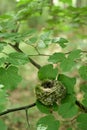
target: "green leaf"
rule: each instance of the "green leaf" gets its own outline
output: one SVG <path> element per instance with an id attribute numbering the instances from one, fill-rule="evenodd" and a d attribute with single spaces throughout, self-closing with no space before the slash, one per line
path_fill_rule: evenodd
<path id="1" fill-rule="evenodd" d="M 53 43 L 57 43 L 63 48 L 67 47 L 66 46 L 66 42 L 67 44 L 68 42 L 69 41 L 64 38 L 56 38 L 52 40 Z"/>
<path id="2" fill-rule="evenodd" d="M 58 80 L 62 82 L 66 88 L 67 89 L 67 93 L 70 94 L 72 94 L 74 91 L 74 86 L 76 83 L 76 78 L 71 78 L 65 75 L 61 74 L 58 76 Z"/>
<path id="3" fill-rule="evenodd" d="M 54 103 L 52 107 L 53 112 L 54 111 L 58 111 L 58 107 L 57 103 Z"/>
<path id="4" fill-rule="evenodd" d="M 82 84 L 80 87 L 81 91 L 84 91 L 82 92 L 87 93 L 87 84 Z"/>
<path id="5" fill-rule="evenodd" d="M 32 44 L 36 43 L 38 38 L 37 37 L 33 37 L 29 39 L 29 43 Z"/>
<path id="6" fill-rule="evenodd" d="M 64 53 L 58 52 L 60 53 L 55 53 L 49 57 L 48 61 L 54 63 L 62 62 L 65 58 L 65 57 Z"/>
<path id="7" fill-rule="evenodd" d="M 0 42 L 0 53 L 2 51 L 7 44 L 6 42 Z"/>
<path id="8" fill-rule="evenodd" d="M 69 55 L 68 54 L 68 59 L 74 60 L 78 58 L 80 58 L 81 54 L 81 51 L 82 50 L 79 49 L 71 51 Z"/>
<path id="9" fill-rule="evenodd" d="M 60 105 L 58 109 L 58 113 L 64 118 L 71 118 L 77 114 L 78 112 L 78 108 L 75 104 L 75 102 L 74 104 L 71 100 L 71 102 L 65 103 Z"/>
<path id="10" fill-rule="evenodd" d="M 51 112 L 50 107 L 44 105 L 38 101 L 36 101 L 37 108 L 43 113 L 50 114 L 50 110 Z"/>
<path id="11" fill-rule="evenodd" d="M 0 119 L 0 129 L 3 130 L 7 130 L 7 127 L 4 122 Z"/>
<path id="12" fill-rule="evenodd" d="M 75 103 L 76 99 L 77 98 L 73 95 L 75 94 L 68 94 L 68 92 L 64 99 L 62 99 L 61 103 L 64 104 L 62 103 L 66 103 L 70 102 Z"/>
<path id="13" fill-rule="evenodd" d="M 53 111 L 57 111 L 58 110 L 58 106 L 55 102 L 53 106 L 46 106 L 41 103 L 42 102 L 36 101 L 37 108 L 43 113 L 49 114 Z"/>
<path id="14" fill-rule="evenodd" d="M 1 57 L 0 60 L 0 66 L 5 62 L 5 58 L 3 57 Z"/>
<path id="15" fill-rule="evenodd" d="M 84 108 L 85 106 L 87 110 L 87 93 L 84 93 L 84 94 L 83 98 L 82 103 L 84 106 Z M 87 91 L 87 90 L 86 89 L 86 91 Z"/>
<path id="16" fill-rule="evenodd" d="M 44 41 L 49 41 L 52 34 L 52 30 L 50 31 L 43 32 L 40 36 L 40 39 Z"/>
<path id="17" fill-rule="evenodd" d="M 43 32 L 40 36 L 39 42 L 38 43 L 38 47 L 42 47 L 43 48 L 48 47 L 49 44 L 50 46 L 52 39 L 51 41 L 51 37 L 52 31 L 45 31 L 47 32 Z"/>
<path id="18" fill-rule="evenodd" d="M 8 62 L 14 65 L 23 65 L 29 62 L 28 56 L 22 53 L 14 52 L 12 53 L 11 53 L 7 56 L 10 56 L 6 59 L 7 61 Z"/>
<path id="19" fill-rule="evenodd" d="M 58 130 L 60 123 L 59 125 L 59 121 L 55 120 L 54 116 L 52 115 L 47 115 L 47 116 L 40 118 L 40 119 L 37 123 L 37 130 Z"/>
<path id="20" fill-rule="evenodd" d="M 1 112 L 6 108 L 7 100 L 8 102 L 7 98 L 7 95 L 5 90 L 1 89 L 0 90 L 0 112 Z"/>
<path id="21" fill-rule="evenodd" d="M 64 59 L 61 63 L 60 66 L 63 72 L 65 72 L 69 71 L 75 66 L 75 62 L 72 60 L 68 58 Z"/>
<path id="22" fill-rule="evenodd" d="M 10 19 L 11 17 L 11 15 L 9 14 L 2 14 L 4 15 L 0 15 L 0 19 L 4 19 L 2 20 L 6 19 Z"/>
<path id="23" fill-rule="evenodd" d="M 78 128 L 78 129 L 85 130 L 87 130 L 87 114 L 85 113 L 80 114 L 77 118 Z"/>
<path id="24" fill-rule="evenodd" d="M 0 84 L 3 84 L 6 88 L 15 89 L 13 88 L 17 87 L 18 84 L 21 80 L 21 76 L 18 75 L 18 68 L 13 66 L 8 67 L 10 68 L 5 69 L 1 67 L 0 70 Z"/>
<path id="25" fill-rule="evenodd" d="M 87 66 L 81 66 L 79 69 L 79 73 L 82 79 L 83 78 L 85 80 L 87 80 Z"/>
<path id="26" fill-rule="evenodd" d="M 47 64 L 49 65 L 46 65 L 40 68 L 39 73 L 38 71 L 38 76 L 40 80 L 49 79 L 55 79 L 57 75 L 58 71 L 58 69 L 57 68 L 53 68 L 53 65 L 51 64 Z"/>

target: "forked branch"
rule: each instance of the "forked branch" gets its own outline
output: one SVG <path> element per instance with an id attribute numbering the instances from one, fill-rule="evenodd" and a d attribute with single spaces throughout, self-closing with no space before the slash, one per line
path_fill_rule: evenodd
<path id="1" fill-rule="evenodd" d="M 37 103 L 33 103 L 33 104 L 28 105 L 16 108 L 8 109 L 5 111 L 0 113 L 0 116 L 5 115 L 9 113 L 22 110 L 26 110 L 31 108 L 37 105 L 35 104 Z"/>

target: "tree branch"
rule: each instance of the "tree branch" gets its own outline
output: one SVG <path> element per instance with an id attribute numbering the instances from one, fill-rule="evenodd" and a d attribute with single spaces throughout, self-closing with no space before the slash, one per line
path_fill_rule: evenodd
<path id="1" fill-rule="evenodd" d="M 19 48 L 19 44 L 15 43 L 17 44 L 13 45 L 10 43 L 8 44 L 18 52 L 23 53 L 25 53 Z M 32 64 L 38 69 L 42 68 L 41 67 L 38 63 L 36 63 L 33 59 L 29 57 L 29 60 L 31 63 Z"/>
<path id="2" fill-rule="evenodd" d="M 28 105 L 16 108 L 11 109 L 7 109 L 6 111 L 0 113 L 0 116 L 5 115 L 12 112 L 23 110 L 25 110 L 33 107 L 36 106 L 36 103 L 34 103 L 29 105 Z"/>
<path id="3" fill-rule="evenodd" d="M 38 69 L 39 69 L 42 67 L 38 64 L 33 60 L 31 60 L 33 59 L 29 57 L 29 60 L 31 63 L 32 64 Z"/>
<path id="4" fill-rule="evenodd" d="M 5 111 L 0 113 L 0 116 L 6 115 L 6 114 L 17 111 L 26 110 L 31 108 L 37 105 L 35 104 L 37 103 L 33 103 L 33 104 L 28 105 L 16 108 L 8 109 Z M 86 113 L 87 113 L 87 108 L 86 108 L 78 101 L 75 102 L 75 103 L 81 110 L 82 111 Z"/>
<path id="5" fill-rule="evenodd" d="M 87 107 L 83 106 L 80 102 L 76 100 L 75 103 L 80 109 L 82 111 L 86 113 L 87 113 Z"/>

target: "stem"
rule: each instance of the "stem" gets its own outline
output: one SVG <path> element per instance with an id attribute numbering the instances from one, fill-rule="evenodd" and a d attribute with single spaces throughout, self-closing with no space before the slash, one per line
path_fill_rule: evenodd
<path id="1" fill-rule="evenodd" d="M 28 115 L 28 109 L 25 110 L 26 114 L 26 118 L 28 127 L 29 130 L 30 126 Z"/>

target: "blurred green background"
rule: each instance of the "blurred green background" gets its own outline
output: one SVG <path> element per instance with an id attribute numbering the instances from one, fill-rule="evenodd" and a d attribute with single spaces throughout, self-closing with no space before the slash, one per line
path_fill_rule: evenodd
<path id="1" fill-rule="evenodd" d="M 16 11 L 19 11 L 20 16 L 21 16 L 21 12 L 25 14 L 23 16 L 24 21 L 21 21 L 20 32 L 22 32 L 26 31 L 30 29 L 34 29 L 38 31 L 38 35 L 39 34 L 44 30 L 52 30 L 54 34 L 54 36 L 60 37 L 64 37 L 68 39 L 69 39 L 70 43 L 67 48 L 66 48 L 61 51 L 70 51 L 71 49 L 78 48 L 82 48 L 83 50 L 87 50 L 87 0 L 68 0 L 66 3 L 66 0 L 59 0 L 61 1 L 55 0 L 38 0 L 39 4 L 37 8 L 37 0 L 35 4 L 35 0 L 32 1 L 31 5 L 32 6 L 28 5 L 28 0 L 21 0 L 21 3 L 24 2 L 24 5 L 20 6 L 16 8 L 17 4 L 18 6 L 18 1 L 14 0 L 0 0 L 0 15 L 2 15 L 7 12 L 13 14 L 15 10 Z M 38 70 L 33 66 L 29 63 L 25 65 L 20 67 L 20 69 L 19 73 L 22 75 L 23 79 L 21 83 L 19 85 L 14 91 L 10 91 L 8 92 L 9 96 L 10 97 L 8 106 L 11 107 L 18 107 L 24 105 L 30 104 L 35 101 L 34 87 L 38 82 L 37 74 Z M 8 130 L 23 130 L 27 127 L 27 123 L 24 110 L 23 112 L 19 112 L 11 113 L 3 117 L 8 127 Z M 36 130 L 35 125 L 37 121 L 42 115 L 36 107 L 35 108 L 29 109 L 30 130 Z M 62 49 L 57 46 L 53 45 L 51 45 L 47 48 L 38 48 L 41 53 L 51 54 L 56 51 L 60 51 Z M 20 46 L 22 50 L 28 54 L 37 54 L 35 49 L 31 46 L 27 47 L 29 46 L 22 44 Z M 47 63 L 47 59 L 48 57 L 43 56 L 45 57 L 36 56 L 38 57 L 33 56 L 33 60 L 34 58 L 39 64 L 43 65 Z M 5 52 L 13 51 L 10 48 L 6 48 Z M 36 13 L 34 9 L 39 10 L 39 14 L 37 10 Z M 32 9 L 30 13 L 28 9 Z M 25 12 L 23 12 L 24 10 L 26 8 Z M 20 5 L 20 1 L 19 0 L 19 5 Z"/>

